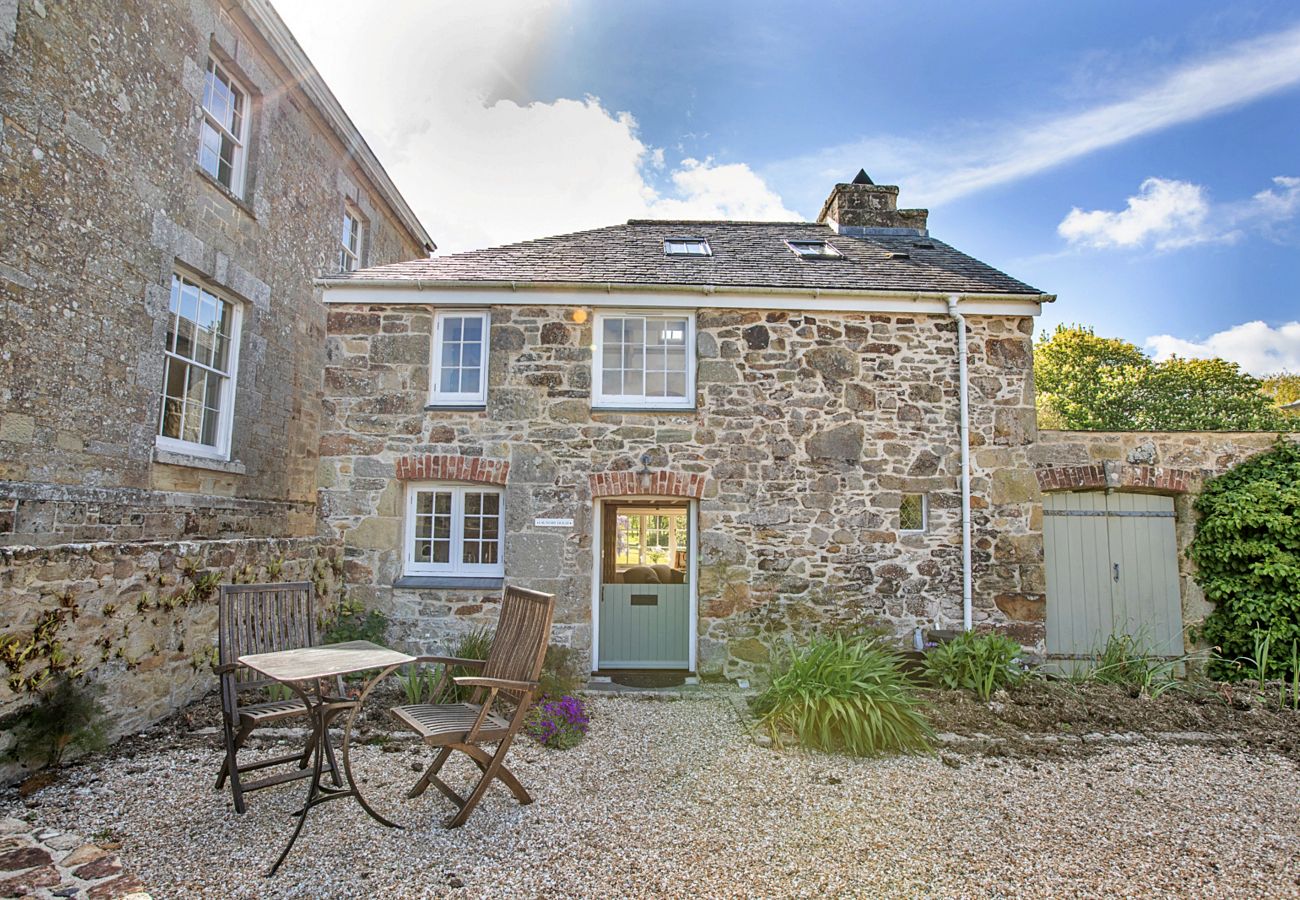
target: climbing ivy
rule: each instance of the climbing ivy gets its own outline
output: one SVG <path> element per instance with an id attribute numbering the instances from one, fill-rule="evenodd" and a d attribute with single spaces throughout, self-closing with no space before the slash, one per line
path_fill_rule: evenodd
<path id="1" fill-rule="evenodd" d="M 1300 637 L 1300 444 L 1281 439 L 1272 450 L 1249 459 L 1208 483 L 1194 506 L 1199 514 L 1197 532 L 1188 553 L 1198 566 L 1197 580 L 1215 607 L 1200 629 L 1200 637 L 1219 650 L 1212 674 L 1235 679 L 1248 674 L 1240 661 L 1255 654 L 1256 638 L 1271 635 L 1272 646 L 1288 648 Z M 1269 677 L 1284 676 L 1292 662 L 1277 653 L 1269 664 Z"/>

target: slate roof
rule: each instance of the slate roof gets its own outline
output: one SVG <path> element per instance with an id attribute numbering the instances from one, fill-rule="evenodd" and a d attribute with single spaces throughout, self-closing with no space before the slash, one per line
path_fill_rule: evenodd
<path id="1" fill-rule="evenodd" d="M 368 268 L 326 279 L 333 284 L 384 280 L 418 280 L 427 284 L 440 281 L 609 283 L 639 285 L 708 285 L 736 287 L 873 290 L 1014 294 L 1041 296 L 1042 292 L 932 238 L 913 234 L 848 237 L 818 223 L 632 220 L 625 224 L 533 240 L 504 246 Z M 842 254 L 843 259 L 807 260 L 796 256 L 785 244 L 785 240 L 826 240 Z M 705 257 L 665 256 L 662 241 L 674 237 L 707 238 L 713 255 Z"/>

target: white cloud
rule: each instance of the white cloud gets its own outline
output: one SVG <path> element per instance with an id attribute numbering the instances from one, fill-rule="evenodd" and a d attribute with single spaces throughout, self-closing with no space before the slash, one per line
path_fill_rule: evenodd
<path id="1" fill-rule="evenodd" d="M 1176 235 L 1187 231 L 1196 232 L 1202 230 L 1209 208 L 1203 189 L 1198 185 L 1152 177 L 1141 184 L 1137 195 L 1129 197 L 1126 209 L 1116 212 L 1097 210 L 1087 212 L 1075 207 L 1058 226 L 1058 233 L 1072 243 L 1096 247 L 1126 247 L 1145 244 L 1154 238 L 1158 245 Z"/>
<path id="2" fill-rule="evenodd" d="M 775 182 L 793 196 L 796 184 L 815 193 L 823 188 L 827 177 L 839 178 L 865 164 L 870 172 L 906 187 L 908 204 L 933 205 L 983 189 L 1029 176 L 1091 153 L 1172 126 L 1201 119 L 1300 83 L 1300 31 L 1300 26 L 1235 44 L 1214 55 L 1193 60 L 1152 80 L 1121 99 L 1090 108 L 1032 121 L 1000 123 L 957 123 L 949 133 L 913 138 L 870 138 L 833 147 L 770 167 Z"/>
<path id="3" fill-rule="evenodd" d="M 1274 328 L 1262 321 L 1253 321 L 1240 324 L 1212 335 L 1202 341 L 1192 341 L 1165 334 L 1149 337 L 1144 344 L 1158 361 L 1174 355 L 1193 358 L 1219 357 L 1238 363 L 1245 370 L 1260 377 L 1283 371 L 1300 372 L 1300 321 L 1293 321 Z"/>
<path id="4" fill-rule="evenodd" d="M 1072 209 L 1058 226 L 1058 233 L 1074 246 L 1096 248 L 1131 248 L 1152 246 L 1161 251 L 1210 242 L 1234 242 L 1253 230 L 1276 240 L 1286 239 L 1283 226 L 1300 213 L 1300 178 L 1279 176 L 1273 179 L 1274 187 L 1258 192 L 1246 201 L 1211 205 L 1203 187 L 1189 182 L 1151 177 L 1142 182 L 1136 195 L 1128 197 L 1126 208 L 1118 211 Z"/>
<path id="5" fill-rule="evenodd" d="M 479 0 L 475 4 L 389 0 L 380 16 L 368 5 L 331 0 L 278 0 L 277 7 L 444 253 L 611 224 L 635 217 L 799 219 L 747 164 L 687 159 L 670 168 L 661 149 L 645 145 L 631 113 L 610 111 L 594 96 L 527 103 L 529 75 L 566 7 L 561 3 L 515 3 L 504 0 Z M 656 189 L 654 176 L 661 174 L 668 188 Z"/>

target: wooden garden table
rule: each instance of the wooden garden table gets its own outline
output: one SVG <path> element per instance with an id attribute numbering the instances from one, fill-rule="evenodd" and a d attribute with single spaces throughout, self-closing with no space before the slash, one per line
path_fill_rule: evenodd
<path id="1" fill-rule="evenodd" d="M 415 657 L 366 641 L 353 641 L 343 643 L 240 656 L 238 662 L 288 687 L 306 703 L 314 734 L 313 769 L 304 806 L 295 813 L 298 822 L 286 846 L 267 874 L 274 875 L 289 853 L 301 832 L 309 811 L 315 806 L 333 800 L 351 797 L 376 821 L 388 827 L 402 827 L 375 812 L 364 799 L 353 777 L 349 756 L 351 732 L 363 702 L 374 686 L 400 666 L 414 662 Z M 337 716 L 350 711 L 343 735 L 342 759 L 345 778 L 342 787 L 322 783 L 323 763 L 329 725 Z M 374 670 L 381 670 L 368 680 L 356 699 L 328 696 L 322 688 L 326 681 L 340 676 Z"/>

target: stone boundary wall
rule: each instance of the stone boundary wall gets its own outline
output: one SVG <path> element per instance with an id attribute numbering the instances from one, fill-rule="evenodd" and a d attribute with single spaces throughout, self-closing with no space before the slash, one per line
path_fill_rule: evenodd
<path id="1" fill-rule="evenodd" d="M 45 546 L 73 542 L 115 542 L 211 538 L 304 536 L 315 534 L 315 502 L 261 500 L 203 494 L 137 489 L 0 481 L 0 546 Z"/>
<path id="2" fill-rule="evenodd" d="M 1195 567 L 1186 554 L 1195 533 L 1196 514 L 1193 505 L 1206 480 L 1273 446 L 1279 439 L 1279 434 L 1256 432 L 1100 432 L 1043 430 L 1028 451 L 1041 491 L 1114 490 L 1165 494 L 1174 498 L 1176 539 L 1184 627 L 1197 625 L 1212 610 L 1195 579 Z M 1300 440 L 1300 435 L 1286 435 L 1282 440 Z"/>
<path id="3" fill-rule="evenodd" d="M 341 593 L 342 556 L 335 542 L 319 537 L 306 538 L 217 540 L 213 541 L 65 544 L 47 547 L 0 547 L 0 590 L 5 612 L 0 624 L 0 759 L 13 743 L 13 722 L 60 674 L 82 671 L 108 713 L 106 724 L 110 739 L 140 730 L 216 687 L 211 665 L 216 657 L 217 583 L 304 580 L 316 583 L 322 613 L 332 608 Z M 22 776 L 24 769 L 10 760 L 0 761 L 0 784 Z"/>

